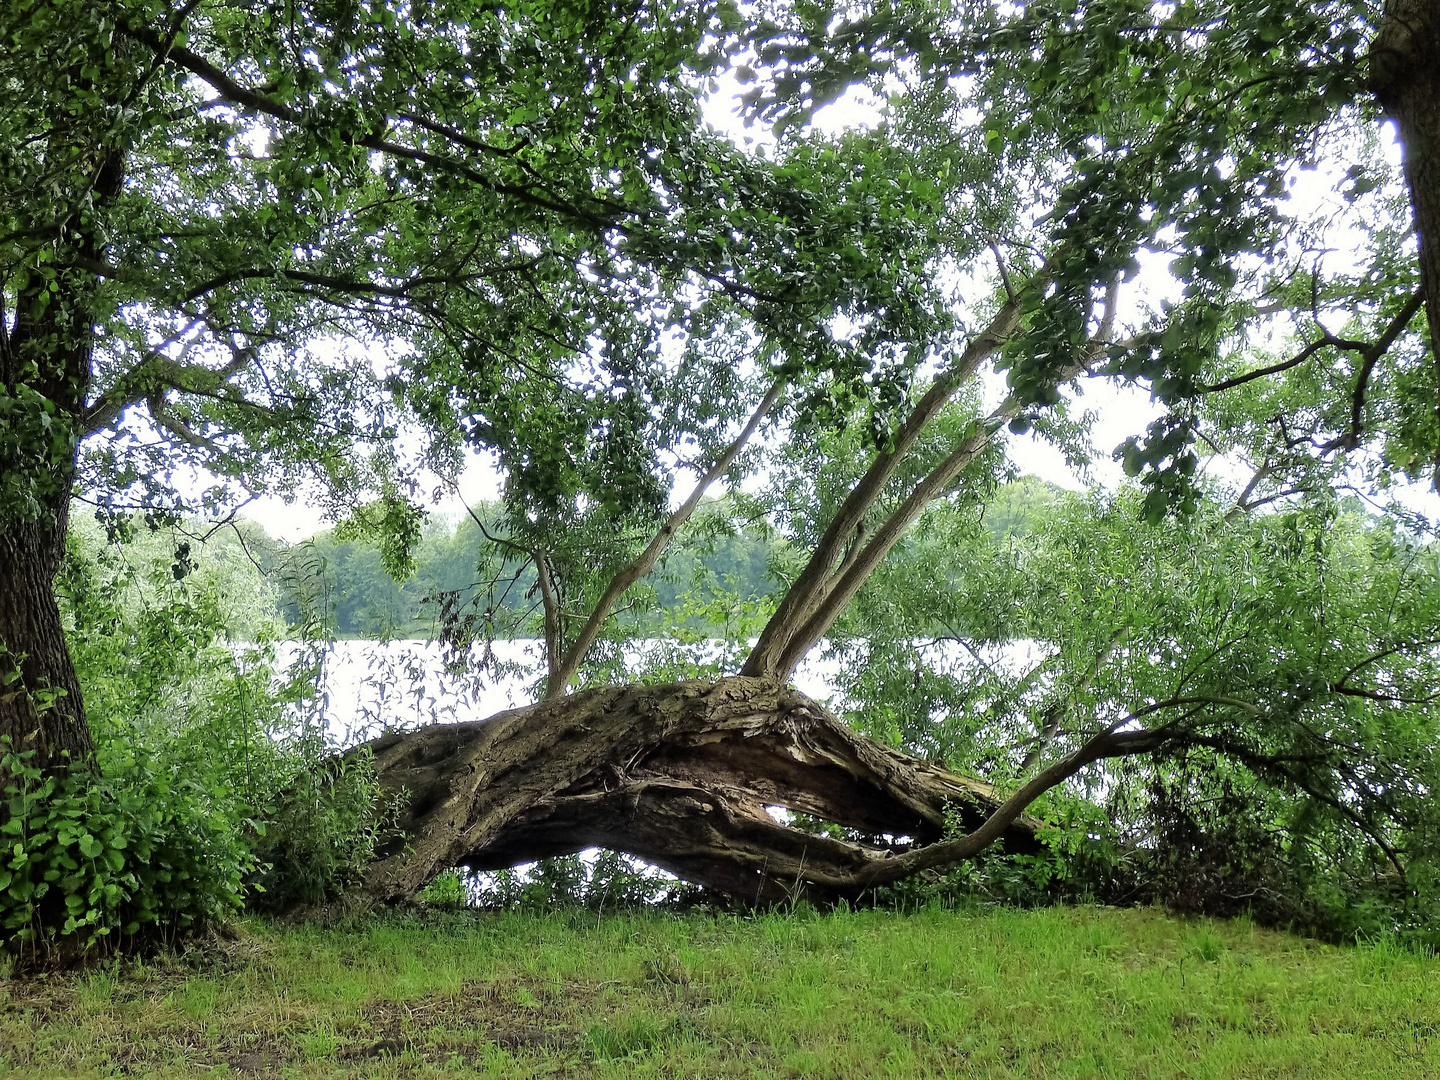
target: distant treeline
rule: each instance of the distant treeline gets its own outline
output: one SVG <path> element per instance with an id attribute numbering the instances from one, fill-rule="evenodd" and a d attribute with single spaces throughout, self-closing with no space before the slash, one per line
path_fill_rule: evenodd
<path id="1" fill-rule="evenodd" d="M 270 544 L 261 560 L 266 574 L 276 586 L 281 617 L 292 627 L 317 618 L 328 619 L 339 635 L 361 637 L 429 637 L 437 631 L 440 599 L 448 593 L 464 603 L 499 579 L 494 592 L 495 603 L 512 617 L 501 621 L 514 625 L 537 606 L 533 568 L 500 568 L 494 547 L 468 516 L 455 523 L 442 519 L 428 520 L 415 550 L 415 574 L 398 582 L 383 568 L 378 548 L 362 540 L 338 539 L 333 529 L 295 545 Z M 742 530 L 734 536 L 678 541 L 659 570 L 646 581 L 655 591 L 658 608 L 675 607 L 680 594 L 706 578 L 743 598 L 764 597 L 776 588 L 767 568 L 778 543 L 758 530 Z M 490 507 L 479 507 L 483 520 L 494 510 Z"/>
<path id="2" fill-rule="evenodd" d="M 457 521 L 432 517 L 425 525 L 415 552 L 415 571 L 409 579 L 397 581 L 383 568 L 379 549 L 366 541 L 337 538 L 335 530 L 326 530 L 299 544 L 287 545 L 265 538 L 257 526 L 247 522 L 251 552 L 275 591 L 281 617 L 292 628 L 308 622 L 325 623 L 342 637 L 431 637 L 438 631 L 440 598 L 450 593 L 463 603 L 488 588 L 497 571 L 495 550 L 474 520 L 464 516 Z M 776 565 L 784 543 L 757 527 L 741 527 L 732 536 L 681 537 L 646 585 L 654 590 L 657 611 L 674 610 L 685 592 L 700 586 L 721 589 L 743 600 L 765 597 L 777 590 Z M 985 530 L 996 540 L 1030 531 L 1063 492 L 1047 482 L 1028 476 L 1002 487 L 984 511 Z M 533 569 L 521 569 L 513 582 L 494 591 L 494 602 L 511 617 L 504 621 L 515 626 L 536 606 Z M 475 511 L 493 532 L 498 528 L 498 508 L 480 505 Z"/>

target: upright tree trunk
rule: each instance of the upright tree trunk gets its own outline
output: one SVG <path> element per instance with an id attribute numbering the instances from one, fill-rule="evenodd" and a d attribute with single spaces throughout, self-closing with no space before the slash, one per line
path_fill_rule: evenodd
<path id="1" fill-rule="evenodd" d="M 0 398 L 6 403 L 12 438 L 0 442 L 0 732 L 18 752 L 34 751 L 31 764 L 50 770 L 91 759 L 94 748 L 53 585 L 64 553 L 69 503 L 76 471 L 77 436 L 91 382 L 97 276 L 83 264 L 98 262 L 103 251 L 99 213 L 119 195 L 123 182 L 123 155 L 97 148 L 87 161 L 86 188 L 77 193 L 69 213 L 46 225 L 57 233 L 54 249 L 38 254 L 25 269 L 9 328 L 0 318 Z"/>
<path id="2" fill-rule="evenodd" d="M 1404 169 L 1414 217 L 1422 282 L 1438 391 L 1440 387 L 1440 3 L 1435 0 L 1387 0 L 1382 20 L 1370 51 L 1370 86 L 1389 118 L 1395 123 L 1402 147 Z M 1436 485 L 1440 488 L 1440 446 L 1436 449 Z"/>
<path id="3" fill-rule="evenodd" d="M 53 584 L 63 554 L 69 486 L 56 507 L 40 520 L 11 525 L 0 532 L 0 677 L 7 681 L 0 693 L 0 736 L 9 736 L 13 749 L 36 751 L 31 763 L 47 768 L 88 760 L 94 752 L 75 669 L 68 650 Z"/>

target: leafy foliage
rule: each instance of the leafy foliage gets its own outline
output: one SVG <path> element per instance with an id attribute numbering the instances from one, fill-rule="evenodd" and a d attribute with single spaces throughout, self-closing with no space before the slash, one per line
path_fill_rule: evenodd
<path id="1" fill-rule="evenodd" d="M 1071 497 L 1052 505 L 1035 530 L 995 541 L 962 506 L 939 506 L 903 553 L 874 577 L 833 642 L 845 704 L 862 730 L 952 766 L 1017 784 L 1113 724 L 1122 732 L 1141 715 L 1163 734 L 1155 758 L 1124 759 L 1082 775 L 1035 807 L 1059 822 L 1081 815 L 1038 863 L 1021 860 L 1023 888 L 1003 885 L 1006 862 L 964 871 L 1003 896 L 1091 895 L 1109 900 L 1152 898 L 1213 915 L 1251 909 L 1257 916 L 1335 935 L 1405 928 L 1421 932 L 1433 916 L 1437 818 L 1428 793 L 1439 768 L 1435 722 L 1437 565 L 1435 546 L 1351 505 L 1325 503 L 1247 517 L 1203 506 L 1193 519 L 1157 528 L 1139 522 L 1134 492 L 1110 499 Z"/>
<path id="2" fill-rule="evenodd" d="M 380 842 L 386 838 L 385 798 L 378 788 L 368 757 L 355 755 L 319 762 L 320 750 L 303 755 L 300 770 L 267 802 L 263 831 L 252 846 L 258 869 L 251 877 L 250 906 L 264 910 L 283 911 L 332 900 L 357 883 Z"/>
<path id="3" fill-rule="evenodd" d="M 273 595 L 251 565 L 223 543 L 195 547 L 195 562 L 185 575 L 175 574 L 175 524 L 146 529 L 127 519 L 114 522 L 115 544 L 84 528 L 72 532 L 62 587 L 76 657 L 97 735 L 97 766 L 58 773 L 31 765 L 31 753 L 5 748 L 0 774 L 6 779 L 0 902 L 5 947 L 32 960 L 112 947 L 119 941 L 170 942 L 231 915 L 245 905 L 267 907 L 328 900 L 345 888 L 368 861 L 383 825 L 383 808 L 364 758 L 325 764 L 326 748 L 287 711 L 285 688 L 253 641 L 235 642 L 233 633 L 274 630 Z"/>
<path id="4" fill-rule="evenodd" d="M 31 766 L 28 752 L 15 753 L 7 744 L 0 759 L 7 813 L 0 834 L 4 849 L 0 869 L 0 945 L 31 960 L 47 958 L 51 950 L 70 951 L 95 946 L 108 937 L 174 939 L 236 911 L 243 901 L 246 877 L 257 866 L 238 816 L 245 811 L 229 791 L 209 789 L 195 779 L 173 777 L 169 768 L 142 751 L 132 752 L 126 765 L 112 765 L 102 779 L 78 767 L 61 776 Z"/>

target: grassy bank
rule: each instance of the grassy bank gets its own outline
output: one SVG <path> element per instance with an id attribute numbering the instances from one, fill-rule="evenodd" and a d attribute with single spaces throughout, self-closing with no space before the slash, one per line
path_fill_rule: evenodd
<path id="1" fill-rule="evenodd" d="M 238 942 L 182 957 L 64 977 L 0 982 L 0 1076 L 541 1077 L 1345 1077 L 1440 1077 L 1440 962 L 1388 947 L 1337 948 L 1234 924 L 1185 924 L 1150 910 L 1064 909 L 972 915 L 935 911 L 903 916 L 880 912 L 747 919 L 637 915 L 462 915 L 376 921 L 347 931 L 242 923 Z"/>

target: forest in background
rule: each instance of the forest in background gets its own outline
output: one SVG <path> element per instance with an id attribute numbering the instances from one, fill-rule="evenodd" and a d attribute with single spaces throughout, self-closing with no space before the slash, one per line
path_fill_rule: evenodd
<path id="1" fill-rule="evenodd" d="M 1073 493 L 1027 476 L 998 486 L 980 517 L 962 502 L 935 507 L 866 586 L 823 649 L 834 665 L 832 708 L 857 731 L 945 768 L 1018 779 L 1070 712 L 1110 691 L 1100 671 L 1067 686 L 1048 675 L 1071 654 L 1100 654 L 1152 640 L 1126 663 L 1128 682 L 1153 664 L 1163 681 L 1169 650 L 1212 640 L 1238 610 L 1263 628 L 1251 664 L 1325 634 L 1327 617 L 1354 634 L 1378 617 L 1396 633 L 1434 623 L 1440 568 L 1436 544 L 1347 498 L 1319 516 L 1283 509 L 1239 519 L 1208 499 L 1194 519 L 1157 529 L 1138 517 L 1139 491 Z M 366 538 L 336 540 L 334 530 L 297 545 L 279 545 L 245 521 L 203 531 L 180 520 L 76 517 L 58 589 L 107 765 L 120 777 L 192 776 L 205 794 L 189 808 L 209 820 L 211 842 L 231 846 L 234 897 L 261 909 L 321 901 L 354 884 L 388 829 L 363 757 L 332 774 L 319 683 L 326 642 L 346 630 L 334 613 L 364 608 L 347 589 L 427 606 L 420 585 L 490 584 L 504 560 L 480 530 L 429 523 L 416 547 L 414 577 L 395 583 Z M 1316 791 L 1266 781 L 1201 746 L 1173 756 L 1127 761 L 1053 791 L 1035 807 L 1050 824 L 1038 850 L 1003 852 L 875 892 L 871 902 L 908 905 L 932 900 L 1161 902 L 1183 912 L 1255 917 L 1332 938 L 1385 933 L 1432 941 L 1437 895 L 1430 856 L 1439 837 L 1423 781 L 1391 786 L 1389 840 L 1408 851 L 1406 879 Z M 715 500 L 672 549 L 692 588 L 673 597 L 669 620 L 616 620 L 595 676 L 616 683 L 717 678 L 740 661 L 746 631 L 768 619 L 787 571 L 786 550 L 756 524 L 714 523 L 736 504 Z M 481 886 L 448 872 L 421 894 L 426 903 L 521 908 L 570 904 L 693 902 L 706 894 L 651 876 L 642 863 L 609 852 L 596 861 L 545 859 L 529 877 L 502 873 Z M 1427 777 L 1434 764 L 1433 723 L 1396 688 L 1384 746 L 1369 767 Z M 493 624 L 533 638 L 540 618 L 533 601 Z M 1019 642 L 1042 661 L 1017 682 L 1004 653 Z M 259 839 L 220 826 L 255 815 L 269 822 Z M 276 664 L 271 644 L 289 638 L 305 645 L 288 666 Z M 1321 674 L 1306 667 L 1276 675 L 1282 684 Z M 713 639 L 719 650 L 697 653 L 684 644 Z M 729 567 L 761 565 L 745 579 Z M 1199 650 L 1178 660 L 1203 665 Z M 295 565 L 312 568 L 297 586 Z"/>
<path id="2" fill-rule="evenodd" d="M 540 605 L 533 566 L 509 564 L 480 527 L 501 531 L 499 504 L 481 504 L 462 514 L 430 516 L 421 528 L 408 574 L 397 580 L 386 567 L 381 545 L 342 526 L 327 528 L 300 542 L 287 543 L 270 536 L 259 523 L 242 516 L 225 526 L 166 521 L 155 530 L 127 523 L 124 535 L 140 540 L 141 559 L 171 559 L 172 572 L 184 577 L 199 569 L 203 579 L 225 589 L 227 615 L 240 637 L 259 632 L 267 614 L 279 616 L 282 635 L 306 627 L 349 639 L 436 638 L 442 631 L 441 605 L 448 593 L 452 610 L 474 612 L 493 600 L 502 636 L 537 637 Z M 715 598 L 729 595 L 737 606 L 771 596 L 786 568 L 785 546 L 757 508 L 708 499 L 695 524 L 670 551 L 648 583 L 654 600 L 638 607 L 629 624 L 635 633 L 664 630 L 663 613 L 685 611 L 679 618 L 690 631 L 724 630 L 724 616 L 713 607 Z M 1031 532 L 1068 493 L 1033 475 L 1003 483 L 980 517 L 989 536 L 997 542 Z M 91 546 L 104 536 L 104 528 L 81 510 L 75 514 L 78 543 Z"/>

